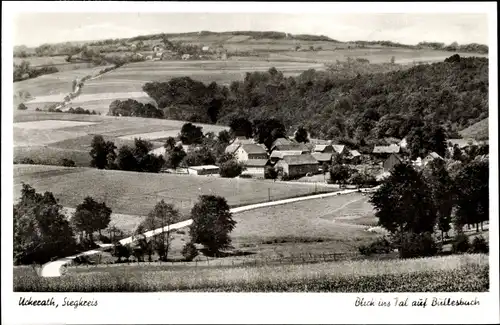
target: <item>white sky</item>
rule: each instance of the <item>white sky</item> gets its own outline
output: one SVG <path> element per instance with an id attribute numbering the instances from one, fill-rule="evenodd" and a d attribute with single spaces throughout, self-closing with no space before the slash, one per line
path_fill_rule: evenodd
<path id="1" fill-rule="evenodd" d="M 45 43 L 55 43 L 69 41 L 94 40 L 112 38 L 122 38 L 163 32 L 168 33 L 188 32 L 204 30 L 217 31 L 253 30 L 258 31 L 277 31 L 295 34 L 322 34 L 341 41 L 362 40 L 387 40 L 409 44 L 415 44 L 421 41 L 436 41 L 448 44 L 455 41 L 461 44 L 474 42 L 488 44 L 488 20 L 486 14 L 464 14 L 458 13 L 436 14 L 375 14 L 330 13 L 326 14 L 245 13 L 134 13 L 127 12 L 114 13 L 19 13 L 14 16 L 14 45 L 36 46 Z"/>

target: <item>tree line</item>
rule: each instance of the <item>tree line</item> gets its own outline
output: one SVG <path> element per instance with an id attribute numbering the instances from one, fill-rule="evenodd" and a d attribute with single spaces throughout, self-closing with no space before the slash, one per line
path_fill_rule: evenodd
<path id="1" fill-rule="evenodd" d="M 445 164 L 442 160 L 437 159 L 431 162 L 430 167 L 418 172 L 412 166 L 404 163 L 395 166 L 390 175 L 370 198 L 370 202 L 374 205 L 379 225 L 389 231 L 391 237 L 386 246 L 397 248 L 401 257 L 408 257 L 429 256 L 438 253 L 440 248 L 435 241 L 433 235 L 435 229 L 441 232 L 441 242 L 453 226 L 456 233 L 455 239 L 463 240 L 463 227 L 475 226 L 478 233 L 484 222 L 489 220 L 489 165 L 487 160 L 480 160 L 476 159 L 452 171 L 448 171 Z M 362 252 L 370 251 L 368 247 L 361 247 Z M 380 240 L 374 244 L 380 246 Z"/>
<path id="2" fill-rule="evenodd" d="M 296 77 L 286 77 L 273 67 L 266 72 L 247 73 L 243 81 L 233 81 L 228 88 L 213 82 L 207 85 L 188 77 L 174 78 L 167 82 L 147 82 L 142 89 L 153 99 L 164 113 L 164 118 L 181 119 L 194 122 L 215 123 L 227 125 L 236 117 L 244 117 L 250 120 L 274 118 L 282 122 L 287 131 L 302 125 L 311 131 L 311 137 L 346 141 L 361 145 L 372 145 L 384 137 L 402 138 L 408 134 L 413 124 L 433 123 L 442 126 L 448 134 L 456 136 L 458 131 L 488 116 L 488 58 L 462 58 L 458 61 L 419 65 L 406 70 L 360 75 L 353 78 L 340 78 L 334 72 L 309 70 Z"/>

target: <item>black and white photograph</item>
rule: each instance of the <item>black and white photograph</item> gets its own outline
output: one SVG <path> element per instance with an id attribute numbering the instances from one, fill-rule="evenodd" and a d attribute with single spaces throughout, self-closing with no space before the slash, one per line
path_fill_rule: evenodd
<path id="1" fill-rule="evenodd" d="M 184 298 L 181 322 L 190 322 L 199 309 L 224 316 L 217 297 L 269 297 L 273 296 L 280 310 L 305 308 L 303 303 L 285 307 L 279 296 L 320 294 L 343 301 L 324 305 L 330 316 L 311 316 L 311 321 L 332 323 L 344 305 L 348 314 L 392 311 L 401 317 L 422 313 L 469 313 L 464 322 L 477 320 L 479 309 L 491 323 L 498 321 L 498 257 L 498 172 L 496 4 L 457 3 L 457 11 L 438 11 L 455 3 L 443 3 L 433 12 L 429 3 L 388 6 L 361 4 L 317 3 L 263 3 L 185 3 L 95 2 L 47 3 L 38 10 L 22 4 L 10 6 L 9 25 L 2 32 L 2 272 L 11 273 L 1 287 L 12 293 L 7 304 L 32 322 L 40 322 L 38 311 L 51 315 L 71 311 L 76 323 L 94 312 L 143 314 L 162 309 L 133 301 L 169 293 L 164 316 L 157 322 L 172 322 L 165 314 L 176 312 L 175 297 L 205 295 L 194 302 Z M 108 299 L 126 297 L 131 301 L 104 312 Z M 253 309 L 250 302 L 239 317 L 235 322 L 248 322 Z M 134 322 L 153 320 L 130 315 Z M 417 320 L 397 318 L 399 323 Z M 219 318 L 210 314 L 206 322 Z"/>

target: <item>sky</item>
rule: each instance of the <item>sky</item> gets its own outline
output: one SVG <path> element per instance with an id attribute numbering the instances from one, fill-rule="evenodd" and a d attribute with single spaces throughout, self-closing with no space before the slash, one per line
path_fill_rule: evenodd
<path id="1" fill-rule="evenodd" d="M 126 38 L 146 34 L 191 32 L 205 30 L 217 32 L 242 30 L 275 31 L 297 34 L 322 34 L 341 41 L 366 40 L 387 40 L 408 44 L 415 44 L 422 41 L 435 41 L 449 44 L 456 41 L 460 44 L 469 43 L 488 44 L 488 20 L 486 14 L 463 14 L 459 13 L 427 14 L 352 14 L 348 13 L 326 14 L 245 13 L 97 13 L 19 13 L 14 15 L 14 45 L 37 46 L 44 43 L 55 43 L 69 41 L 81 41 L 114 38 Z"/>

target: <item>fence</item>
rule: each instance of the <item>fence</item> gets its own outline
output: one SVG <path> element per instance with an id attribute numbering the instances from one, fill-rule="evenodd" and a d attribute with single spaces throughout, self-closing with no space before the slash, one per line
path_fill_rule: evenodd
<path id="1" fill-rule="evenodd" d="M 317 263 L 328 262 L 335 262 L 355 259 L 362 257 L 357 253 L 338 253 L 318 254 L 304 253 L 285 256 L 265 256 L 253 257 L 249 255 L 245 257 L 239 256 L 233 256 L 216 258 L 203 256 L 199 256 L 193 261 L 174 260 L 168 261 L 143 261 L 125 260 L 119 263 L 109 263 L 101 264 L 98 259 L 95 264 L 80 264 L 69 266 L 71 268 L 76 266 L 80 268 L 115 267 L 124 265 L 139 266 L 145 266 L 186 267 L 229 267 L 236 266 L 243 267 L 281 265 L 293 265 Z"/>

